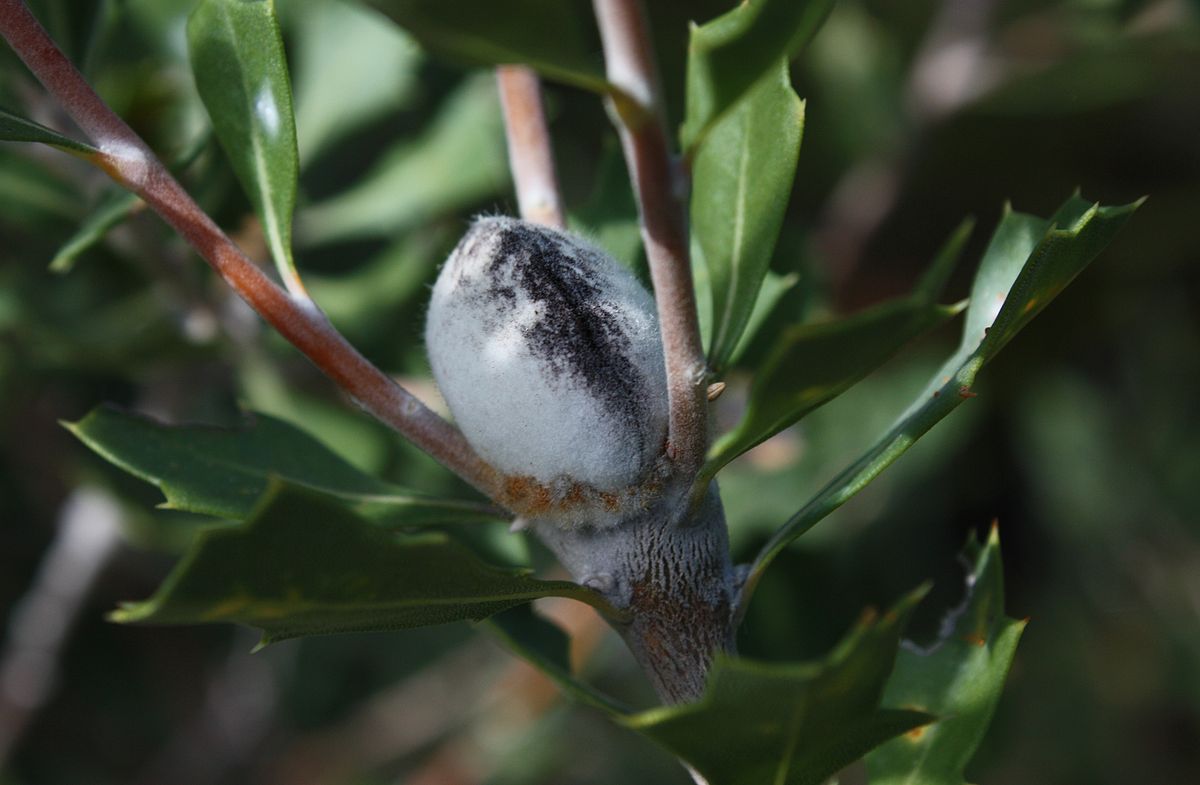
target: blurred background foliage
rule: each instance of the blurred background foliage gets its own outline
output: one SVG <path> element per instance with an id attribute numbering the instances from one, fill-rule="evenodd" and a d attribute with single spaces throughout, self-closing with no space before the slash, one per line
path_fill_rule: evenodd
<path id="1" fill-rule="evenodd" d="M 980 783 L 1200 783 L 1200 264 L 1200 3 L 1179 0 L 843 0 L 792 73 L 808 109 L 800 167 L 772 270 L 797 277 L 761 334 L 905 293 L 941 242 L 965 214 L 980 221 L 966 257 L 975 260 L 1006 199 L 1023 211 L 1046 215 L 1074 189 L 1108 204 L 1152 196 L 1109 250 L 993 364 L 972 401 L 863 493 L 787 551 L 764 579 L 741 635 L 743 654 L 775 660 L 823 655 L 866 605 L 885 606 L 922 580 L 935 579 L 934 594 L 917 619 L 917 634 L 933 634 L 938 614 L 962 594 L 957 552 L 968 533 L 998 520 L 1006 554 L 1009 615 L 1031 618 L 993 728 L 969 774 Z M 452 477 L 349 405 L 297 353 L 259 323 L 156 218 L 135 209 L 124 221 L 102 221 L 115 187 L 80 163 L 45 148 L 0 146 L 0 736 L 0 784 L 71 783 L 686 783 L 686 775 L 665 755 L 590 710 L 565 704 L 544 680 L 466 626 L 289 641 L 250 657 L 253 635 L 227 628 L 144 629 L 109 625 L 103 612 L 152 591 L 199 521 L 156 508 L 158 494 L 95 457 L 58 425 L 107 400 L 170 420 L 235 423 L 242 408 L 273 413 L 312 432 L 358 466 L 410 487 L 464 495 Z M 428 58 L 408 36 L 375 12 L 335 0 L 278 2 L 292 69 L 302 169 L 295 256 L 315 298 L 366 356 L 432 397 L 420 337 L 427 283 L 473 213 L 515 213 L 491 74 Z M 180 161 L 186 185 L 253 257 L 267 256 L 253 213 L 214 142 L 190 76 L 183 27 L 191 0 L 40 1 L 34 9 L 106 98 L 169 161 Z M 891 422 L 956 338 L 952 327 L 933 335 L 803 422 L 741 458 L 721 476 L 736 556 L 746 560 L 782 521 Z M 595 95 L 551 84 L 546 93 L 562 183 L 574 223 L 629 263 L 641 265 L 634 209 L 612 130 Z M 550 608 L 573 631 L 589 677 L 642 706 L 650 699 L 621 643 L 584 608 Z M 720 14 L 729 3 L 652 0 L 650 7 L 673 123 L 680 119 L 687 22 Z M 70 127 L 7 49 L 0 51 L 0 105 L 61 129 Z M 499 526 L 477 536 L 492 557 L 549 566 L 545 553 Z M 719 417 L 731 425 L 761 347 L 754 343 L 730 374 Z M 80 537 L 79 518 L 106 512 L 115 532 Z M 973 266 L 964 264 L 952 295 L 964 294 Z"/>

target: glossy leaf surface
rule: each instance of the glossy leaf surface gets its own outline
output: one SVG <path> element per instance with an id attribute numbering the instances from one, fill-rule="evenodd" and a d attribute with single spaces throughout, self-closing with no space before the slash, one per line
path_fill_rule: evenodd
<path id="1" fill-rule="evenodd" d="M 757 557 L 743 592 L 742 608 L 761 575 L 777 553 L 868 484 L 925 433 L 973 394 L 971 388 L 980 369 L 1103 250 L 1142 202 L 1104 208 L 1073 196 L 1049 220 L 1007 210 L 991 239 L 973 283 L 961 344 L 894 426 L 874 446 L 831 481 L 769 540 Z"/>
<path id="2" fill-rule="evenodd" d="M 245 519 L 253 510 L 273 477 L 335 496 L 370 518 L 407 525 L 414 525 L 499 519 L 498 512 L 485 505 L 421 496 L 359 471 L 305 432 L 272 417 L 256 414 L 247 426 L 236 428 L 221 428 L 198 425 L 167 425 L 107 406 L 97 408 L 77 423 L 67 424 L 68 429 L 101 456 L 134 475 L 157 486 L 165 494 L 167 508 L 234 519 Z"/>
<path id="3" fill-rule="evenodd" d="M 713 299 L 712 331 L 708 351 L 708 366 L 718 374 L 727 366 L 750 319 L 779 234 L 794 179 L 804 120 L 804 106 L 791 87 L 785 60 L 780 60 L 713 129 L 694 162 L 694 183 L 691 202 L 691 219 L 698 252 L 708 270 Z"/>
<path id="4" fill-rule="evenodd" d="M 886 705 L 927 711 L 941 718 L 920 732 L 894 739 L 866 756 L 871 785 L 966 785 L 964 771 L 982 740 L 998 702 L 1025 623 L 1004 616 L 1004 585 L 997 530 L 993 528 L 986 543 L 982 545 L 972 536 L 962 557 L 968 568 L 965 600 L 947 615 L 939 638 L 928 651 L 906 643 L 899 653 L 883 699 Z"/>
<path id="5" fill-rule="evenodd" d="M 273 0 L 203 0 L 189 18 L 187 33 L 192 68 L 199 94 L 210 116 L 217 137 L 260 220 L 267 244 L 280 274 L 291 292 L 303 291 L 296 273 L 292 249 L 292 222 L 297 193 L 298 159 L 293 103 L 286 58 Z"/>
<path id="6" fill-rule="evenodd" d="M 126 605 L 111 614 L 114 621 L 163 624 L 237 622 L 263 630 L 263 644 L 305 635 L 402 629 L 466 620 L 479 621 L 495 613 L 543 596 L 561 596 L 602 605 L 597 594 L 571 582 L 537 580 L 521 570 L 504 570 L 485 564 L 466 548 L 439 534 L 405 537 L 380 528 L 355 515 L 329 496 L 275 483 L 247 521 L 235 527 L 224 526 L 201 531 L 187 553 L 151 599 Z"/>
<path id="7" fill-rule="evenodd" d="M 687 88 L 686 119 L 681 132 L 685 154 L 693 154 L 713 127 L 745 94 L 783 59 L 794 57 L 816 33 L 834 4 L 834 0 L 751 0 L 701 26 L 693 27 L 690 36 L 686 83 Z"/>
<path id="8" fill-rule="evenodd" d="M 927 724 L 933 718 L 918 711 L 880 709 L 880 696 L 893 665 L 903 624 L 924 591 L 917 591 L 881 618 L 866 618 L 824 661 L 812 664 L 769 664 L 729 658 L 719 659 L 712 669 L 705 695 L 697 702 L 651 710 L 622 720 L 624 724 L 645 735 L 686 761 L 712 785 L 820 785 L 847 765 L 888 739 Z"/>

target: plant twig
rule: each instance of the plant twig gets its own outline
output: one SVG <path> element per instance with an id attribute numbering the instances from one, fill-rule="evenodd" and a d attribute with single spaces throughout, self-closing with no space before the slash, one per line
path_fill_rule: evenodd
<path id="1" fill-rule="evenodd" d="M 538 77 L 532 69 L 525 66 L 507 65 L 496 68 L 498 86 L 503 108 L 510 166 L 514 181 L 521 217 L 526 220 L 559 229 L 565 228 L 564 214 L 553 159 L 551 142 L 546 122 Z"/>
<path id="2" fill-rule="evenodd" d="M 644 12 L 638 0 L 593 0 L 602 41 L 608 79 L 616 89 L 610 100 L 638 200 L 641 226 L 654 289 L 664 348 L 670 409 L 668 452 L 682 474 L 690 479 L 701 466 L 708 446 L 705 361 L 699 328 L 686 234 L 685 205 L 674 171 L 662 111 L 655 66 Z"/>
<path id="3" fill-rule="evenodd" d="M 708 444 L 706 364 L 700 335 L 688 249 L 684 191 L 670 152 L 646 18 L 639 0 L 593 0 L 611 88 L 609 99 L 638 202 L 641 228 L 652 278 L 664 350 L 669 402 L 668 454 L 673 490 L 648 510 L 608 532 L 561 534 L 543 527 L 538 534 L 580 581 L 603 565 L 615 604 L 629 611 L 630 621 L 617 628 L 662 699 L 673 704 L 700 697 L 714 656 L 734 648 L 731 620 L 733 576 L 723 510 L 714 486 L 696 481 Z"/>
<path id="4" fill-rule="evenodd" d="M 270 324 L 372 415 L 386 423 L 479 490 L 493 498 L 499 498 L 497 473 L 473 451 L 459 430 L 437 415 L 358 353 L 310 302 L 293 298 L 254 265 L 191 198 L 139 136 L 106 105 L 64 55 L 21 0 L 0 0 L 0 34 L 101 151 L 92 160 L 123 186 L 136 193 L 169 224 Z"/>

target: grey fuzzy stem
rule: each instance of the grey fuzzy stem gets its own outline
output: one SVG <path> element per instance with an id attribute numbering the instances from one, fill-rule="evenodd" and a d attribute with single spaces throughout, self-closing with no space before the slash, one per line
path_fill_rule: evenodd
<path id="1" fill-rule="evenodd" d="M 548 521 L 539 522 L 535 531 L 578 581 L 598 590 L 619 609 L 628 613 L 628 621 L 615 625 L 660 697 L 669 704 L 694 700 L 702 694 L 709 669 L 716 654 L 734 651 L 732 616 L 734 578 L 722 505 L 714 483 L 693 515 L 683 518 L 677 511 L 685 509 L 682 496 L 674 494 L 649 509 L 610 527 L 561 528 Z"/>

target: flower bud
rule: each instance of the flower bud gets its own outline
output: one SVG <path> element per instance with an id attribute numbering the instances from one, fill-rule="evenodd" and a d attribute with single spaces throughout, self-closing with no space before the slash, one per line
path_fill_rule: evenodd
<path id="1" fill-rule="evenodd" d="M 443 266 L 433 291 L 426 327 L 426 343 L 434 377 L 465 437 L 484 459 L 505 475 L 506 503 L 521 515 L 555 517 L 562 525 L 597 524 L 610 518 L 633 497 L 664 449 L 667 419 L 667 397 L 663 356 L 653 300 L 631 273 L 613 259 L 578 237 L 512 218 L 490 217 L 477 219 Z"/>

